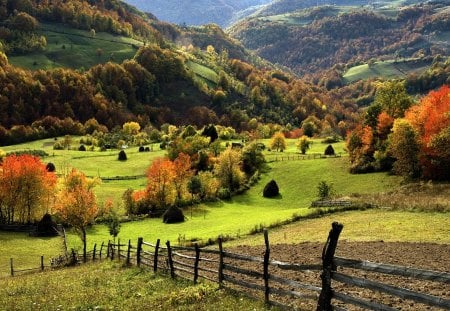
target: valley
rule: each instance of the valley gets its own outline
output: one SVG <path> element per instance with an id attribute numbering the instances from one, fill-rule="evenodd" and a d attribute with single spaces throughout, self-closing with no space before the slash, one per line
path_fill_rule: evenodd
<path id="1" fill-rule="evenodd" d="M 330 304 L 355 311 L 355 304 L 373 309 L 380 304 L 403 310 L 433 310 L 450 303 L 449 285 L 432 282 L 429 278 L 448 279 L 450 244 L 450 10 L 448 1 L 410 1 L 222 0 L 218 1 L 62 0 L 0 1 L 0 302 L 6 310 L 149 310 L 267 310 L 264 299 L 301 310 L 312 310 L 328 291 Z M 350 283 L 343 274 L 344 265 L 337 256 L 376 262 L 358 264 L 396 272 L 396 276 L 375 276 L 373 272 L 358 272 Z M 321 256 L 334 247 L 329 230 L 334 221 L 344 225 L 336 250 L 338 271 L 332 272 L 335 263 Z M 197 284 L 182 279 L 193 268 L 209 275 Z M 320 279 L 320 268 L 333 279 L 333 292 Z M 303 289 L 314 290 L 305 303 Z M 160 250 L 161 266 L 152 271 Z M 429 279 L 417 281 L 408 278 L 419 275 Z M 373 276 L 383 285 L 366 280 Z M 186 260 L 196 260 L 192 267 Z M 413 269 L 433 270 L 424 273 Z"/>

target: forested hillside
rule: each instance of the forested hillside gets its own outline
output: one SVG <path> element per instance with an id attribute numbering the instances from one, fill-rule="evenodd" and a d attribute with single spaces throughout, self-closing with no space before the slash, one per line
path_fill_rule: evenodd
<path id="1" fill-rule="evenodd" d="M 262 5 L 272 0 L 199 0 L 195 1 L 183 0 L 155 0 L 151 1 L 139 0 L 126 0 L 125 2 L 135 6 L 141 10 L 146 12 L 150 12 L 156 15 L 161 20 L 177 24 L 196 25 L 202 25 L 212 23 L 225 27 L 235 20 L 246 16 L 254 12 Z"/>
<path id="2" fill-rule="evenodd" d="M 24 1 L 3 4 L 3 50 L 0 67 L 0 86 L 3 91 L 0 97 L 0 139 L 3 144 L 63 134 L 80 134 L 87 129 L 111 129 L 131 120 L 139 122 L 142 128 L 150 125 L 158 127 L 164 123 L 205 125 L 211 123 L 218 123 L 233 127 L 238 130 L 251 130 L 261 122 L 288 125 L 292 128 L 308 125 L 313 133 L 344 134 L 354 121 L 359 108 L 357 102 L 362 93 L 343 90 L 331 92 L 282 72 L 262 61 L 256 62 L 266 66 L 257 67 L 250 62 L 257 60 L 232 40 L 219 28 L 213 25 L 201 27 L 180 27 L 152 20 L 133 9 L 115 2 L 104 2 L 97 7 L 85 1 L 74 0 L 48 3 Z M 34 64 L 27 68 L 18 68 L 8 62 L 8 57 L 20 57 L 32 59 L 39 53 L 48 50 L 46 34 L 40 29 L 43 22 L 57 27 L 62 25 L 79 29 L 75 36 L 88 43 L 101 39 L 99 35 L 105 32 L 132 37 L 143 44 L 128 60 L 117 62 L 113 58 L 106 62 L 101 61 L 89 68 L 62 68 L 34 70 Z M 68 53 L 65 57 L 70 57 L 71 47 L 52 41 L 52 45 L 58 45 Z M 77 51 L 73 48 L 72 58 L 80 57 Z M 27 45 L 34 40 L 42 44 Z"/>
<path id="3" fill-rule="evenodd" d="M 373 59 L 379 60 L 442 55 L 449 55 L 449 46 L 446 38 L 450 30 L 450 14 L 445 3 L 437 2 L 433 4 L 424 4 L 399 8 L 392 8 L 362 9 L 357 7 L 335 6 L 326 6 L 295 11 L 288 14 L 252 17 L 241 22 L 231 28 L 229 32 L 232 36 L 240 40 L 244 46 L 255 51 L 261 56 L 271 61 L 291 68 L 299 74 L 314 73 L 337 66 L 352 66 L 367 62 Z M 275 10 L 271 13 L 282 14 L 285 10 Z M 288 9 L 294 9 L 287 5 L 281 7 Z M 270 14 L 267 10 L 264 14 Z"/>

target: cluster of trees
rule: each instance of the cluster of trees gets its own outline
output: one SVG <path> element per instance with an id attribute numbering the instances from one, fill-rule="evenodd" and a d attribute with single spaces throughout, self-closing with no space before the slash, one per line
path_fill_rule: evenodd
<path id="1" fill-rule="evenodd" d="M 48 1 L 30 0 L 6 1 L 8 0 L 0 1 L 0 21 L 6 21 L 9 19 L 15 19 L 14 15 L 24 13 L 32 15 L 37 19 L 41 21 L 54 22 L 58 22 L 70 25 L 74 28 L 107 32 L 114 34 L 129 36 L 138 36 L 152 42 L 160 41 L 160 35 L 148 22 L 148 18 L 143 14 L 138 12 L 116 0 L 93 1 L 77 0 L 70 0 L 66 1 L 60 0 Z M 2 29 L 6 31 L 12 27 L 8 24 Z"/>
<path id="2" fill-rule="evenodd" d="M 52 163 L 44 164 L 38 157 L 27 154 L 17 155 L 12 154 L 2 158 L 0 168 L 0 224 L 32 224 L 42 219 L 45 215 L 54 214 L 64 223 L 73 227 L 79 235 L 83 243 L 83 253 L 86 257 L 86 227 L 94 223 L 99 212 L 93 188 L 99 181 L 89 179 L 82 173 L 74 169 L 64 176 L 61 185 L 57 188 L 57 178 Z"/>
<path id="3" fill-rule="evenodd" d="M 258 51 L 259 55 L 275 63 L 281 64 L 303 74 L 310 73 L 332 68 L 335 64 L 344 63 L 350 65 L 356 65 L 381 56 L 398 57 L 406 57 L 422 55 L 436 55 L 443 52 L 439 47 L 426 40 L 425 36 L 433 31 L 449 31 L 449 14 L 435 14 L 434 5 L 424 5 L 409 8 L 399 11 L 397 18 L 390 18 L 364 10 L 337 15 L 333 14 L 315 20 L 306 26 L 301 23 L 298 25 L 273 22 L 268 19 L 258 17 L 243 21 L 239 25 L 232 28 L 232 35 L 240 40 L 248 48 Z"/>
<path id="4" fill-rule="evenodd" d="M 399 82 L 388 82 L 377 91 L 375 102 L 367 111 L 364 123 L 349 134 L 347 141 L 347 147 L 349 151 L 352 172 L 359 173 L 377 170 L 390 170 L 407 178 L 421 178 L 436 180 L 450 180 L 450 156 L 448 149 L 450 142 L 450 87 L 444 86 L 436 91 L 432 91 L 417 104 L 413 105 L 413 101 L 406 93 L 404 85 Z"/>
<path id="5" fill-rule="evenodd" d="M 223 149 L 220 142 L 211 140 L 215 135 L 217 139 L 217 134 L 210 136 L 206 127 L 201 134 L 197 133 L 183 138 L 183 134 L 169 144 L 167 152 L 168 156 L 164 158 L 160 158 L 153 161 L 147 172 L 148 183 L 146 189 L 138 191 L 127 190 L 124 194 L 124 202 L 129 214 L 152 214 L 159 215 L 166 210 L 184 206 L 194 201 L 211 200 L 218 198 L 227 199 L 233 194 L 247 189 L 247 183 L 254 183 L 260 170 L 264 168 L 265 162 L 262 150 L 256 143 L 235 147 L 230 146 Z"/>

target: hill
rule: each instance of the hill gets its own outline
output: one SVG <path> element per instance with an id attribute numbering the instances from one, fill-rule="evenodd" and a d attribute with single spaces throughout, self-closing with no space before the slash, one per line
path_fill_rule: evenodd
<path id="1" fill-rule="evenodd" d="M 177 24 L 196 25 L 202 25 L 212 23 L 225 27 L 231 24 L 231 22 L 248 15 L 254 12 L 261 6 L 272 0 L 199 0 L 195 1 L 181 0 L 156 0 L 152 1 L 138 0 L 125 0 L 125 2 L 135 6 L 141 10 L 146 12 L 150 12 L 154 14 L 161 20 Z"/>
<path id="2" fill-rule="evenodd" d="M 393 6 L 361 7 L 355 4 L 362 4 L 357 1 L 345 1 L 337 6 L 327 6 L 304 8 L 313 1 L 279 1 L 228 29 L 231 36 L 241 41 L 244 46 L 255 51 L 262 57 L 270 61 L 290 68 L 299 74 L 312 74 L 338 66 L 357 66 L 372 59 L 381 60 L 391 60 L 401 57 L 414 57 L 444 55 L 450 55 L 450 46 L 445 39 L 450 30 L 449 23 L 450 16 L 445 3 L 436 2 L 432 3 L 397 7 Z"/>

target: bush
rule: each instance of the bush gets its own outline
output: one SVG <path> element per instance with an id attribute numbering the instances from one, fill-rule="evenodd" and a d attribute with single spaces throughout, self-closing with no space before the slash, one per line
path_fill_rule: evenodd
<path id="1" fill-rule="evenodd" d="M 330 144 L 339 142 L 340 140 L 338 136 L 336 135 L 335 135 L 331 137 L 326 137 L 323 141 L 322 139 L 322 143 L 326 144 Z"/>
<path id="2" fill-rule="evenodd" d="M 181 209 L 175 206 L 170 206 L 163 215 L 163 222 L 167 224 L 184 222 L 185 218 L 183 213 Z"/>
<path id="3" fill-rule="evenodd" d="M 56 169 L 55 165 L 51 162 L 49 162 L 48 164 L 47 162 L 46 169 L 49 172 L 55 172 L 56 170 Z"/>
<path id="4" fill-rule="evenodd" d="M 231 197 L 231 193 L 229 189 L 227 188 L 220 188 L 218 191 L 218 192 L 217 196 L 218 194 L 219 199 L 224 200 L 229 200 Z"/>
<path id="5" fill-rule="evenodd" d="M 86 147 L 84 145 L 80 145 L 78 149 L 80 151 L 86 151 Z"/>
<path id="6" fill-rule="evenodd" d="M 275 180 L 272 179 L 264 188 L 263 192 L 263 196 L 267 198 L 269 198 L 276 197 L 278 194 L 279 196 L 279 188 Z"/>
<path id="7" fill-rule="evenodd" d="M 125 161 L 127 160 L 127 156 L 124 150 L 122 150 L 119 152 L 118 159 L 120 161 Z"/>
<path id="8" fill-rule="evenodd" d="M 335 151 L 332 145 L 328 145 L 325 150 L 324 154 L 327 156 L 333 156 L 335 155 Z"/>
<path id="9" fill-rule="evenodd" d="M 57 141 L 57 143 L 56 141 L 53 145 L 53 149 L 56 150 L 63 150 L 64 148 L 64 146 L 62 142 Z"/>
<path id="10" fill-rule="evenodd" d="M 333 189 L 333 185 L 331 184 L 329 184 L 325 181 L 320 181 L 317 187 L 318 191 L 318 196 L 320 200 L 328 199 L 332 196 L 334 191 Z"/>

